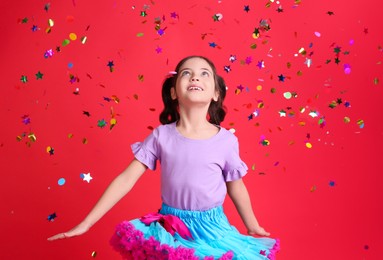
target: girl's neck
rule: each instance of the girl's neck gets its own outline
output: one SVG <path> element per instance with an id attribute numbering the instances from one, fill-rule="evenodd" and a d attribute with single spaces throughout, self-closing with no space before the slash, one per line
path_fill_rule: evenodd
<path id="1" fill-rule="evenodd" d="M 180 109 L 180 118 L 177 124 L 177 129 L 183 136 L 194 139 L 207 139 L 213 136 L 219 132 L 219 128 L 212 124 L 208 121 L 206 116 L 208 111 L 204 110 L 186 110 Z"/>
<path id="2" fill-rule="evenodd" d="M 180 118 L 178 123 L 177 126 L 186 130 L 191 130 L 191 131 L 195 130 L 197 131 L 201 129 L 203 129 L 210 126 L 211 125 L 208 121 L 206 115 L 207 117 L 207 109 L 193 108 L 195 109 L 187 109 L 180 107 Z"/>

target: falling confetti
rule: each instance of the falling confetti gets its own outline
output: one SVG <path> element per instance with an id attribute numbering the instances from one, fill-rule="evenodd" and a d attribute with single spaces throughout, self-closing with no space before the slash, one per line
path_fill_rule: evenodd
<path id="1" fill-rule="evenodd" d="M 57 216 L 56 213 L 51 213 L 53 214 L 50 214 L 47 218 L 48 221 L 53 222 Z"/>
<path id="2" fill-rule="evenodd" d="M 81 174 L 82 176 L 83 181 L 85 181 L 89 183 L 90 183 L 90 181 L 94 178 L 92 177 L 91 177 L 90 173 L 86 173 L 88 174 Z"/>
<path id="3" fill-rule="evenodd" d="M 66 182 L 65 178 L 60 178 L 58 181 L 58 185 L 61 186 L 63 186 Z"/>
<path id="4" fill-rule="evenodd" d="M 54 153 L 55 151 L 53 147 L 49 146 L 46 148 L 47 153 L 50 155 L 54 155 Z"/>

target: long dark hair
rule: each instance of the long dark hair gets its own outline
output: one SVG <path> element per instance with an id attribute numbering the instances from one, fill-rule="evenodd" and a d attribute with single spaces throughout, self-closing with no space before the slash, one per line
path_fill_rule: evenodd
<path id="1" fill-rule="evenodd" d="M 179 120 L 180 116 L 178 110 L 178 99 L 173 100 L 171 96 L 171 88 L 175 87 L 176 82 L 179 75 L 179 71 L 182 65 L 188 60 L 194 58 L 199 58 L 204 60 L 208 63 L 212 70 L 214 76 L 215 84 L 215 89 L 219 93 L 217 101 L 212 100 L 208 109 L 208 119 L 210 123 L 218 125 L 224 120 L 226 113 L 225 107 L 223 106 L 223 102 L 226 95 L 226 86 L 223 78 L 217 74 L 215 65 L 208 58 L 201 56 L 188 56 L 180 61 L 177 65 L 174 74 L 170 74 L 164 81 L 162 87 L 162 97 L 164 108 L 159 117 L 162 124 L 167 124 L 175 122 Z"/>

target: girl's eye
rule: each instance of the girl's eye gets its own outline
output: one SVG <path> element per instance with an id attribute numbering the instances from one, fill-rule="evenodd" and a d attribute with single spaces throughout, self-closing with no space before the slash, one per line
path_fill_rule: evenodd
<path id="1" fill-rule="evenodd" d="M 183 76 L 190 75 L 190 72 L 188 71 L 184 71 L 180 74 Z"/>
<path id="2" fill-rule="evenodd" d="M 200 74 L 203 76 L 209 76 L 210 75 L 209 72 L 205 71 L 204 71 Z"/>

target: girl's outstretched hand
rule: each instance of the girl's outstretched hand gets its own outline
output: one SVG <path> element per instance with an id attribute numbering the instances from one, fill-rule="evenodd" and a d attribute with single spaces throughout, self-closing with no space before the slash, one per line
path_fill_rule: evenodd
<path id="1" fill-rule="evenodd" d="M 248 230 L 248 234 L 251 235 L 266 236 L 270 236 L 270 233 L 265 230 L 265 229 L 260 226 L 258 226 L 254 228 Z"/>
<path id="2" fill-rule="evenodd" d="M 79 225 L 69 231 L 62 233 L 60 233 L 48 238 L 48 241 L 52 241 L 60 239 L 68 238 L 81 235 L 88 231 L 89 229 L 88 225 L 81 223 Z"/>

